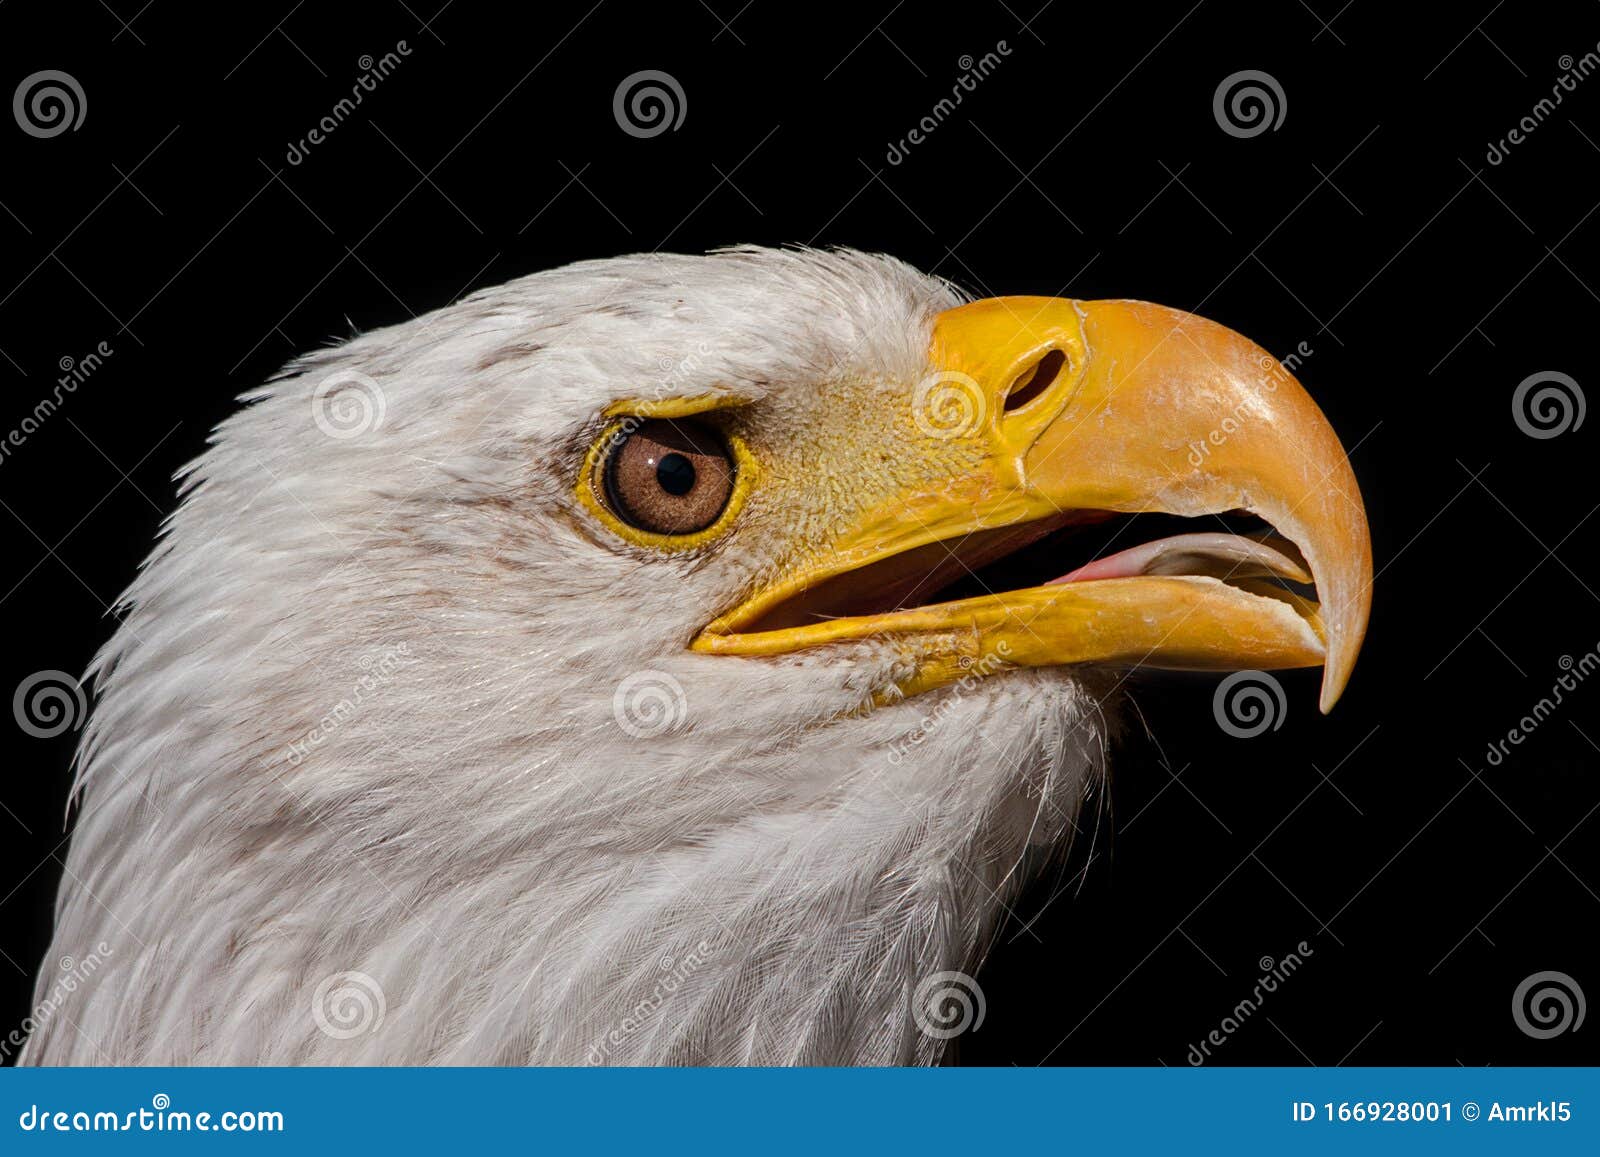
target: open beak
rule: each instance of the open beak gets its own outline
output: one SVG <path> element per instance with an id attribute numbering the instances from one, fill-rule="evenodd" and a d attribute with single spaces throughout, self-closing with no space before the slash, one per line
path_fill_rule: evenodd
<path id="1" fill-rule="evenodd" d="M 906 431 L 912 442 L 964 465 L 943 477 L 874 505 L 841 531 L 828 555 L 770 580 L 704 630 L 692 647 L 712 654 L 777 655 L 826 644 L 875 638 L 898 643 L 908 662 L 900 687 L 907 695 L 1003 668 L 1089 663 L 1211 669 L 1325 666 L 1320 707 L 1330 710 L 1349 678 L 1367 623 L 1373 569 L 1366 516 L 1346 454 L 1321 411 L 1282 364 L 1243 336 L 1194 315 L 1143 302 L 1011 297 L 975 302 L 940 314 L 933 329 L 928 376 L 915 390 Z M 1097 557 L 1036 584 L 1001 590 L 983 582 L 968 596 L 930 603 L 931 595 L 1022 550 L 1050 546 L 1057 535 L 1118 516 L 1157 513 L 1197 519 L 1193 531 L 1149 543 L 1126 535 Z M 1258 515 L 1276 534 L 1238 536 L 1213 515 Z"/>

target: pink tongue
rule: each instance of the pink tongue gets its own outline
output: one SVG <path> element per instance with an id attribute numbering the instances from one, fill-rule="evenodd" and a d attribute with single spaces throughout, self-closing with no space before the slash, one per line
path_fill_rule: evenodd
<path id="1" fill-rule="evenodd" d="M 1313 580 L 1297 548 L 1287 540 L 1273 535 L 1257 539 L 1219 532 L 1207 532 L 1174 536 L 1143 544 L 1093 561 L 1045 585 L 1148 575 L 1196 575 L 1229 578 L 1276 576 L 1307 584 Z"/>

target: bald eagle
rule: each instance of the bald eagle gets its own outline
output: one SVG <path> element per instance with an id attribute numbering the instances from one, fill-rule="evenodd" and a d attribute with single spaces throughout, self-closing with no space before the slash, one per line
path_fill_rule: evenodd
<path id="1" fill-rule="evenodd" d="M 1371 560 L 1364 508 L 1337 436 L 1289 371 L 1255 344 L 1200 317 L 1143 302 L 1014 297 L 974 300 L 892 258 L 854 252 L 741 248 L 700 256 L 647 255 L 579 263 L 480 292 L 439 311 L 303 357 L 244 401 L 181 476 L 180 503 L 120 605 L 121 624 L 91 667 L 98 698 L 77 757 L 77 818 L 49 956 L 99 962 L 31 1036 L 25 1062 L 105 1064 L 937 1063 L 948 1043 L 914 1004 L 927 978 L 973 970 L 1040 852 L 1065 845 L 1081 803 L 1104 775 L 1113 693 L 1131 666 L 1258 670 L 1323 665 L 1322 709 L 1345 687 L 1368 619 Z M 1069 567 L 1072 536 L 1116 517 L 1123 548 Z M 1195 518 L 1193 532 L 1141 544 L 1137 514 Z M 1017 555 L 1057 561 L 1048 582 L 1006 576 Z M 1259 515 L 1272 533 L 1227 534 L 1210 515 Z"/>

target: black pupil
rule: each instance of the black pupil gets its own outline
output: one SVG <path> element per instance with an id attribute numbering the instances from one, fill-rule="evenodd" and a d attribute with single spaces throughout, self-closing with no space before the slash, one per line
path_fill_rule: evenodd
<path id="1" fill-rule="evenodd" d="M 659 460 L 656 470 L 657 481 L 663 490 L 674 496 L 683 496 L 692 490 L 696 481 L 696 471 L 692 462 L 680 453 L 668 453 Z"/>

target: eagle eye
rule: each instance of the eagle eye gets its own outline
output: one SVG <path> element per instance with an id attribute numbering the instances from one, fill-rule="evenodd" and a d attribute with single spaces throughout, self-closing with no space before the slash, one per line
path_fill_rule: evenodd
<path id="1" fill-rule="evenodd" d="M 735 484 L 735 462 L 719 431 L 701 421 L 647 419 L 615 441 L 601 467 L 605 501 L 617 518 L 637 529 L 662 535 L 682 535 L 701 531 L 713 524 L 727 505 Z"/>

